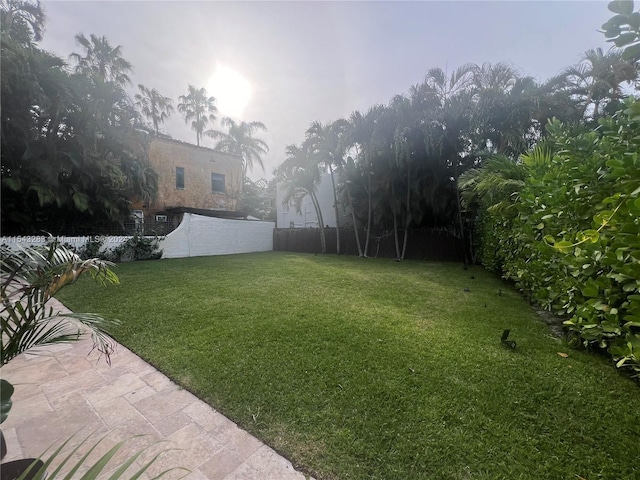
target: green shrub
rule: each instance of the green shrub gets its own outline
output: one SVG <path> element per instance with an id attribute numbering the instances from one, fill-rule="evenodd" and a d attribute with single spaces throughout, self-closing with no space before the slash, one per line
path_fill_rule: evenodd
<path id="1" fill-rule="evenodd" d="M 109 253 L 111 260 L 116 262 L 125 261 L 152 260 L 161 259 L 163 251 L 159 249 L 159 243 L 161 240 L 159 237 L 149 238 L 136 234 L 125 242 L 118 246 L 111 249 Z"/>
<path id="2" fill-rule="evenodd" d="M 110 260 L 108 253 L 101 251 L 104 244 L 104 240 L 99 237 L 94 238 L 90 238 L 83 246 L 78 249 L 78 255 L 83 259 L 87 259 L 98 258 L 104 260 Z"/>
<path id="3" fill-rule="evenodd" d="M 615 117 L 601 119 L 597 131 L 575 133 L 555 121 L 548 126 L 557 150 L 545 168 L 529 169 L 529 175 L 520 191 L 513 195 L 507 208 L 490 208 L 483 215 L 483 264 L 514 282 L 526 296 L 566 319 L 565 324 L 586 346 L 597 346 L 607 350 L 613 357 L 618 367 L 627 367 L 640 374 L 640 118 L 631 114 L 639 103 L 629 100 L 625 110 L 617 113 Z"/>

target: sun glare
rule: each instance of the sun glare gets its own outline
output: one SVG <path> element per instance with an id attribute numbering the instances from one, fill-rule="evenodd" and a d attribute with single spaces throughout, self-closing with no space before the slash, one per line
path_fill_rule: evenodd
<path id="1" fill-rule="evenodd" d="M 248 103 L 251 96 L 251 84 L 245 77 L 235 70 L 223 65 L 219 65 L 209 81 L 208 93 L 216 98 L 216 105 L 221 115 L 237 119 L 241 118 L 244 110 Z"/>

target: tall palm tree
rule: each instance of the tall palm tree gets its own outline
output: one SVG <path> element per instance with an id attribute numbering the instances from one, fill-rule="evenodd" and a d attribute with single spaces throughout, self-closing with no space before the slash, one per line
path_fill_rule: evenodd
<path id="1" fill-rule="evenodd" d="M 170 98 L 162 96 L 156 89 L 150 89 L 141 84 L 137 85 L 141 93 L 135 95 L 136 105 L 145 117 L 152 121 L 156 135 L 159 133 L 159 124 L 165 121 L 173 111 L 172 101 Z"/>
<path id="2" fill-rule="evenodd" d="M 305 146 L 290 145 L 286 147 L 287 158 L 275 171 L 277 181 L 285 187 L 285 193 L 282 204 L 289 205 L 293 200 L 297 213 L 300 213 L 302 201 L 307 196 L 311 199 L 316 213 L 320 235 L 321 247 L 321 254 L 326 253 L 326 241 L 324 227 L 324 222 L 320 205 L 316 195 L 316 191 L 321 179 L 321 170 L 313 157 Z"/>
<path id="3" fill-rule="evenodd" d="M 605 53 L 601 48 L 588 50 L 579 64 L 564 71 L 568 80 L 570 91 L 581 100 L 585 117 L 590 118 L 595 121 L 605 112 L 605 108 L 610 104 L 615 105 L 622 97 L 622 82 L 632 83 L 638 79 L 639 74 L 638 70 L 632 61 L 626 59 L 621 51 L 610 50 Z"/>
<path id="4" fill-rule="evenodd" d="M 84 55 L 77 53 L 72 53 L 69 57 L 76 62 L 76 72 L 91 75 L 96 79 L 105 83 L 111 83 L 123 87 L 131 83 L 129 75 L 133 70 L 132 64 L 122 57 L 122 48 L 120 45 L 112 47 L 105 36 L 99 37 L 92 33 L 88 39 L 84 34 L 80 33 L 75 36 L 76 41 L 80 46 L 84 48 Z"/>
<path id="5" fill-rule="evenodd" d="M 365 243 L 362 255 L 367 258 L 373 223 L 373 196 L 374 160 L 377 156 L 379 149 L 378 143 L 380 130 L 380 120 L 386 108 L 383 104 L 377 104 L 369 109 L 364 115 L 358 111 L 353 112 L 349 120 L 351 127 L 350 136 L 351 140 L 351 144 L 355 146 L 358 153 L 359 161 L 359 169 L 366 178 L 367 208 L 367 222 Z"/>
<path id="6" fill-rule="evenodd" d="M 342 168 L 347 145 L 346 138 L 348 130 L 348 121 L 341 119 L 330 124 L 324 125 L 320 122 L 313 122 L 306 132 L 306 138 L 305 142 L 311 154 L 319 164 L 324 166 L 324 169 L 329 171 L 332 184 L 336 222 L 336 243 L 337 254 L 340 254 L 340 234 L 339 207 L 337 197 L 337 192 L 333 165 L 337 168 Z"/>
<path id="7" fill-rule="evenodd" d="M 182 113 L 185 119 L 185 124 L 191 120 L 191 128 L 196 131 L 197 145 L 200 146 L 200 140 L 209 121 L 215 121 L 216 117 L 217 109 L 215 105 L 215 98 L 212 96 L 208 96 L 205 88 L 198 89 L 192 85 L 188 85 L 188 93 L 179 97 L 180 102 L 177 106 L 178 111 Z"/>
<path id="8" fill-rule="evenodd" d="M 45 15 L 39 0 L 34 1 L 24 0 L 2 0 L 0 8 L 1 10 L 1 29 L 3 35 L 13 36 L 16 32 L 16 27 L 19 25 L 25 28 L 32 33 L 34 41 L 39 41 L 43 38 L 45 19 Z"/>
<path id="9" fill-rule="evenodd" d="M 264 131 L 268 130 L 263 123 L 257 121 L 247 122 L 241 121 L 239 124 L 230 118 L 226 117 L 221 120 L 222 125 L 228 127 L 228 133 L 211 130 L 205 132 L 208 136 L 219 140 L 215 148 L 218 150 L 234 154 L 242 158 L 243 179 L 247 176 L 247 171 L 252 170 L 256 162 L 264 170 L 264 165 L 261 157 L 269 152 L 269 146 L 262 140 L 254 137 L 254 134 L 260 130 Z"/>

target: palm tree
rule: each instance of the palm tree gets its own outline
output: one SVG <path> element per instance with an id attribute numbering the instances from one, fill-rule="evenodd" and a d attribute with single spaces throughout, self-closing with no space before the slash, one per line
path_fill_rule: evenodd
<path id="1" fill-rule="evenodd" d="M 313 122 L 306 132 L 306 138 L 305 142 L 310 153 L 314 158 L 317 163 L 323 165 L 325 170 L 329 171 L 332 183 L 332 187 L 334 202 L 334 208 L 336 220 L 336 228 L 337 254 L 340 254 L 340 236 L 339 207 L 337 197 L 337 192 L 333 167 L 342 168 L 347 145 L 346 138 L 348 127 L 346 120 L 341 119 L 327 125 L 323 125 L 319 122 Z"/>
<path id="2" fill-rule="evenodd" d="M 85 50 L 84 55 L 77 53 L 71 53 L 70 58 L 76 61 L 76 72 L 92 76 L 96 79 L 105 83 L 111 83 L 123 87 L 131 83 L 129 74 L 133 69 L 132 64 L 122 57 L 122 46 L 112 47 L 105 36 L 99 37 L 93 34 L 87 39 L 84 34 L 80 33 L 75 36 L 76 42 Z"/>
<path id="3" fill-rule="evenodd" d="M 326 253 L 326 242 L 322 212 L 317 198 L 316 191 L 321 179 L 321 170 L 318 166 L 318 164 L 305 146 L 290 145 L 286 147 L 287 158 L 275 171 L 277 181 L 285 187 L 285 193 L 282 204 L 286 206 L 293 201 L 296 208 L 297 213 L 300 213 L 302 201 L 308 195 L 314 206 L 319 228 L 322 254 Z"/>
<path id="4" fill-rule="evenodd" d="M 359 161 L 359 169 L 366 178 L 367 208 L 367 221 L 365 245 L 361 256 L 367 257 L 370 241 L 373 222 L 373 189 L 372 180 L 374 176 L 373 159 L 378 151 L 376 144 L 377 138 L 376 133 L 380 133 L 377 124 L 386 108 L 384 105 L 379 104 L 370 108 L 364 115 L 359 110 L 352 113 L 349 120 L 350 126 L 350 143 L 355 146 L 358 153 Z"/>
<path id="5" fill-rule="evenodd" d="M 185 124 L 191 120 L 191 128 L 196 131 L 197 145 L 200 146 L 200 140 L 209 121 L 215 121 L 216 117 L 217 109 L 215 105 L 215 98 L 212 96 L 208 96 L 205 88 L 198 89 L 192 85 L 188 85 L 188 94 L 179 97 L 180 102 L 177 106 L 178 111 L 182 113 L 185 119 Z"/>
<path id="6" fill-rule="evenodd" d="M 264 170 L 264 165 L 261 156 L 268 153 L 269 149 L 267 144 L 262 140 L 254 137 L 255 133 L 260 130 L 267 131 L 266 127 L 263 123 L 256 121 L 247 123 L 243 121 L 238 123 L 230 118 L 226 117 L 221 120 L 221 124 L 228 127 L 228 133 L 211 130 L 205 132 L 208 136 L 219 140 L 215 148 L 218 150 L 237 155 L 242 158 L 243 178 L 247 177 L 247 171 L 252 170 L 256 162 Z"/>
<path id="7" fill-rule="evenodd" d="M 141 113 L 147 118 L 152 121 L 156 135 L 159 133 L 159 124 L 164 122 L 169 116 L 173 110 L 172 101 L 170 98 L 162 96 L 156 89 L 150 89 L 141 84 L 137 85 L 141 93 L 135 95 L 136 104 L 139 108 Z"/>
<path id="8" fill-rule="evenodd" d="M 45 19 L 45 15 L 39 0 L 35 1 L 23 0 L 2 0 L 1 5 L 1 26 L 2 34 L 11 36 L 18 32 L 26 30 L 31 32 L 35 41 L 41 41 L 43 37 Z M 18 25 L 25 28 L 18 29 Z"/>
<path id="9" fill-rule="evenodd" d="M 605 112 L 605 108 L 609 105 L 615 105 L 622 97 L 622 90 L 621 86 L 623 82 L 631 83 L 638 79 L 639 72 L 632 61 L 625 59 L 622 51 L 609 50 L 605 54 L 601 48 L 588 50 L 579 64 L 564 71 L 568 80 L 570 91 L 581 100 L 585 117 L 590 117 L 595 121 Z"/>

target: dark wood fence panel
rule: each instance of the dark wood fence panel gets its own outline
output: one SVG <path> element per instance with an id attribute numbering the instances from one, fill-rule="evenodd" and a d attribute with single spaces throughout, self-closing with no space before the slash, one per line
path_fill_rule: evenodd
<path id="1" fill-rule="evenodd" d="M 443 261 L 464 261 L 463 241 L 447 230 L 437 229 L 409 230 L 405 259 Z M 283 251 L 307 253 L 321 253 L 320 231 L 316 228 L 308 228 L 306 229 L 274 229 L 274 251 Z M 381 236 L 374 236 L 370 237 L 368 257 L 396 258 L 395 242 L 393 233 Z M 357 255 L 358 253 L 354 230 L 350 228 L 340 228 L 341 243 L 341 254 L 352 255 Z M 336 253 L 336 228 L 325 228 L 325 233 L 327 245 L 327 253 Z M 359 231 L 361 243 L 363 250 L 366 237 L 365 231 Z M 400 249 L 402 248 L 403 232 L 399 232 Z"/>

